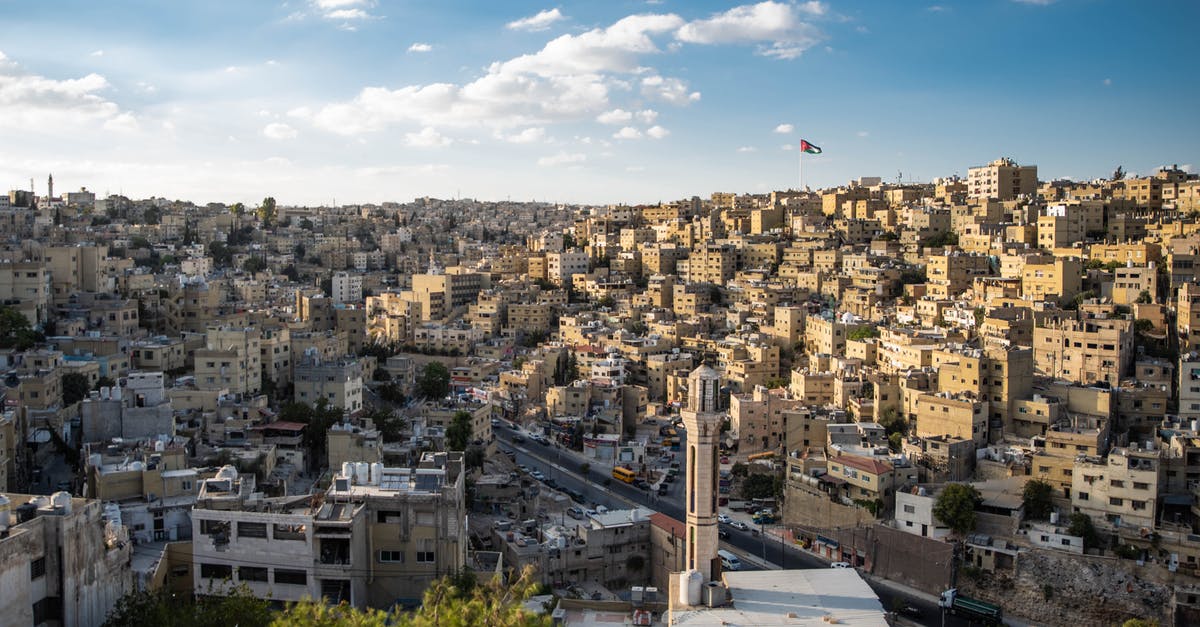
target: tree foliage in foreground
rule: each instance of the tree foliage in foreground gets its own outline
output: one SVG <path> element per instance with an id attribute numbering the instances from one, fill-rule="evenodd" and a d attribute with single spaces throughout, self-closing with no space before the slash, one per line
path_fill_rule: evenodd
<path id="1" fill-rule="evenodd" d="M 448 576 L 435 582 L 425 593 L 421 607 L 412 612 L 388 612 L 372 609 L 360 610 L 345 604 L 335 605 L 309 600 L 296 603 L 279 612 L 271 612 L 267 601 L 253 597 L 245 586 L 236 587 L 228 596 L 208 596 L 193 600 L 188 595 L 176 595 L 167 590 L 133 592 L 120 599 L 104 622 L 104 627 L 129 627 L 151 625 L 158 627 L 308 627 L 472 627 L 482 625 L 498 627 L 550 627 L 551 621 L 547 614 L 528 611 L 521 604 L 539 591 L 531 567 L 527 567 L 513 583 L 507 584 L 497 577 L 480 584 L 471 573 Z"/>
<path id="2" fill-rule="evenodd" d="M 964 483 L 950 483 L 945 486 L 937 498 L 933 510 L 934 516 L 960 535 L 964 535 L 975 528 L 976 516 L 975 508 L 982 499 L 975 487 Z"/>

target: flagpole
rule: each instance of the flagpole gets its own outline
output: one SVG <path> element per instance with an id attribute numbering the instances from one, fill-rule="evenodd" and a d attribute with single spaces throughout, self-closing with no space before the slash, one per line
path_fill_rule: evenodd
<path id="1" fill-rule="evenodd" d="M 803 173 L 803 156 L 804 152 L 801 148 L 801 146 L 798 146 L 799 158 L 799 185 L 800 183 L 799 191 L 804 192 Z"/>

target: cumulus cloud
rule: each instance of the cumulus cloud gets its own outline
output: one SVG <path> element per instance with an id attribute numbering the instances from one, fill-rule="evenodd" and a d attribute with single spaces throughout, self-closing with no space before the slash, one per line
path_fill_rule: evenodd
<path id="1" fill-rule="evenodd" d="M 136 127 L 136 120 L 130 113 L 122 111 L 118 105 L 100 94 L 111 87 L 104 76 L 92 73 L 80 78 L 59 80 L 27 73 L 0 51 L 0 128 L 49 128 L 99 125 L 110 130 L 129 130 Z"/>
<path id="2" fill-rule="evenodd" d="M 417 42 L 410 45 L 407 52 L 413 52 L 420 53 L 429 52 L 432 50 L 432 46 L 430 44 Z"/>
<path id="3" fill-rule="evenodd" d="M 736 152 L 741 153 L 749 153 L 756 152 L 757 148 L 750 146 L 743 146 L 736 149 Z"/>
<path id="4" fill-rule="evenodd" d="M 90 56 L 95 57 L 102 57 L 105 53 L 103 49 L 99 49 L 90 53 Z"/>
<path id="5" fill-rule="evenodd" d="M 534 15 L 516 20 L 506 24 L 506 28 L 513 30 L 536 31 L 542 31 L 546 30 L 553 24 L 561 20 L 565 17 L 558 8 L 541 11 Z"/>
<path id="6" fill-rule="evenodd" d="M 696 20 L 683 25 L 675 35 L 680 41 L 702 44 L 758 44 L 757 54 L 783 59 L 794 59 L 821 40 L 821 33 L 815 26 L 801 19 L 802 12 L 816 16 L 825 14 L 824 4 L 811 2 L 798 5 L 769 1 L 751 5 L 739 6 L 702 20 Z"/>
<path id="7" fill-rule="evenodd" d="M 701 96 L 699 92 L 690 92 L 686 83 L 678 78 L 667 78 L 657 75 L 644 77 L 641 82 L 642 94 L 647 97 L 664 101 L 672 104 L 683 105 L 700 100 Z"/>
<path id="8" fill-rule="evenodd" d="M 564 165 L 578 164 L 586 161 L 586 155 L 579 153 L 571 153 L 561 152 L 554 155 L 540 158 L 537 162 L 538 166 L 548 167 Z"/>
<path id="9" fill-rule="evenodd" d="M 294 128 L 284 123 L 276 123 L 267 124 L 262 130 L 262 134 L 266 137 L 273 140 L 284 140 L 296 138 L 298 133 Z"/>
<path id="10" fill-rule="evenodd" d="M 442 135 L 435 129 L 431 127 L 424 127 L 418 133 L 405 133 L 405 145 L 412 147 L 439 147 L 448 145 L 453 142 L 451 139 Z"/>
<path id="11" fill-rule="evenodd" d="M 646 109 L 636 113 L 636 115 L 641 122 L 648 124 L 654 123 L 658 116 L 658 112 L 651 109 Z"/>
<path id="12" fill-rule="evenodd" d="M 783 123 L 776 126 L 774 130 L 775 133 L 784 134 L 791 134 L 794 130 L 794 125 L 787 123 Z"/>
<path id="13" fill-rule="evenodd" d="M 634 127 L 627 126 L 620 129 L 620 130 L 613 134 L 613 139 L 630 140 L 634 140 L 642 138 L 642 132 Z"/>
<path id="14" fill-rule="evenodd" d="M 861 130 L 856 133 L 857 137 L 864 138 L 869 137 L 869 132 L 865 130 Z"/>
<path id="15" fill-rule="evenodd" d="M 375 0 L 312 0 L 312 7 L 317 14 L 326 19 L 345 22 L 341 27 L 348 30 L 355 30 L 348 21 L 359 21 L 371 19 L 377 17 L 369 11 L 376 6 Z M 296 16 L 301 14 L 292 14 Z"/>
<path id="16" fill-rule="evenodd" d="M 505 141 L 516 144 L 528 144 L 542 141 L 546 138 L 546 133 L 544 127 L 530 127 L 516 133 L 502 136 Z"/>
<path id="17" fill-rule="evenodd" d="M 633 112 L 618 108 L 613 110 L 604 112 L 597 116 L 596 121 L 605 124 L 619 124 L 631 121 L 633 117 Z"/>
<path id="18" fill-rule="evenodd" d="M 658 125 L 654 125 L 646 130 L 646 135 L 654 139 L 662 139 L 669 135 L 670 131 Z"/>

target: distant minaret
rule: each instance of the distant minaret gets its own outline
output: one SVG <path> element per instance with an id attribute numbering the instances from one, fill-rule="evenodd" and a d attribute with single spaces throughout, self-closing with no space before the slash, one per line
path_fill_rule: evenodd
<path id="1" fill-rule="evenodd" d="M 719 409 L 720 387 L 720 374 L 708 365 L 701 365 L 688 376 L 688 400 L 686 409 L 681 410 L 681 419 L 686 430 L 687 450 L 686 466 L 687 472 L 686 495 L 686 567 L 700 572 L 706 581 L 720 580 L 720 563 L 717 553 L 719 547 L 718 528 L 718 467 L 717 444 L 723 416 Z"/>
<path id="2" fill-rule="evenodd" d="M 48 200 L 53 200 L 53 186 L 54 186 L 52 173 L 48 178 L 48 191 L 47 196 Z"/>

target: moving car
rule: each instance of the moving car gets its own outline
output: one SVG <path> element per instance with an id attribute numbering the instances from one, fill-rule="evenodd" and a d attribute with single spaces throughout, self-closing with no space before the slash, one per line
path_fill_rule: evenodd
<path id="1" fill-rule="evenodd" d="M 718 531 L 718 535 L 719 539 L 727 539 L 731 536 L 730 535 L 728 531 L 723 529 L 719 529 Z"/>
<path id="2" fill-rule="evenodd" d="M 534 470 L 529 474 L 535 479 L 541 481 L 545 479 L 545 475 L 539 470 Z"/>
<path id="3" fill-rule="evenodd" d="M 729 525 L 744 532 L 749 529 L 749 526 L 745 523 L 741 521 L 732 521 Z"/>
<path id="4" fill-rule="evenodd" d="M 663 496 L 667 495 L 668 491 L 668 487 L 666 483 L 661 483 L 658 488 L 657 493 L 659 496 Z"/>
<path id="5" fill-rule="evenodd" d="M 524 437 L 518 434 L 513 436 L 512 440 L 516 443 L 522 443 L 526 440 L 525 439 Z"/>
<path id="6" fill-rule="evenodd" d="M 717 518 L 719 523 L 728 524 L 732 522 L 732 518 L 726 514 L 719 514 Z"/>

